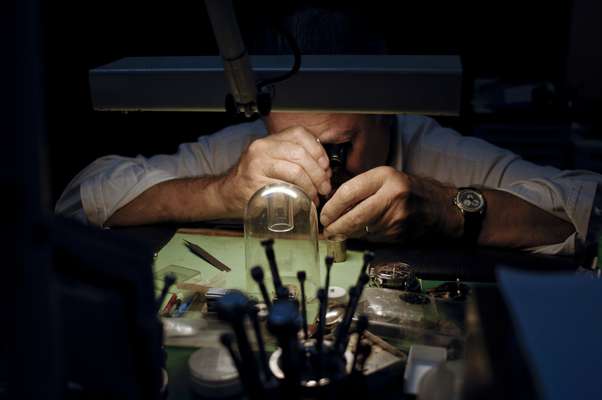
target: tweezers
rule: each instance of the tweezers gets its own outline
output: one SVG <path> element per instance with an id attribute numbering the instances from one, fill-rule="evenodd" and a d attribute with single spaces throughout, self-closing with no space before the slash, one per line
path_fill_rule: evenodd
<path id="1" fill-rule="evenodd" d="M 193 253 L 214 267 L 221 271 L 227 272 L 231 271 L 231 268 L 225 265 L 199 246 L 184 239 L 185 246 Z"/>

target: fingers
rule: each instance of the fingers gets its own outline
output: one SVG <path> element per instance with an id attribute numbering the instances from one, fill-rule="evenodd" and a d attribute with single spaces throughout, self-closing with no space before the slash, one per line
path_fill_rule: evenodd
<path id="1" fill-rule="evenodd" d="M 322 169 L 327 170 L 329 166 L 329 161 L 328 156 L 323 146 L 317 141 L 315 136 L 303 127 L 293 127 L 285 130 L 272 136 L 275 140 L 287 141 L 295 143 L 303 147 L 312 157 Z"/>
<path id="2" fill-rule="evenodd" d="M 296 164 L 302 167 L 305 173 L 311 180 L 316 191 L 323 195 L 328 194 L 331 190 L 329 175 L 308 152 L 305 148 L 297 144 L 290 142 L 278 142 L 278 144 L 267 148 L 267 155 L 274 159 L 286 161 Z"/>
<path id="3" fill-rule="evenodd" d="M 302 189 L 312 200 L 316 204 L 318 204 L 318 193 L 310 177 L 300 165 L 289 161 L 276 159 L 270 164 L 265 171 L 266 176 L 270 178 L 277 179 L 294 184 L 302 188 Z"/>
<path id="4" fill-rule="evenodd" d="M 376 193 L 383 184 L 384 179 L 384 174 L 376 168 L 354 177 L 339 187 L 330 200 L 325 205 L 320 216 L 320 220 L 323 225 L 327 226 L 340 217 L 351 208 L 363 200 Z"/>
<path id="5" fill-rule="evenodd" d="M 370 225 L 374 221 L 379 220 L 383 212 L 385 205 L 378 193 L 370 196 L 357 204 L 348 212 L 338 218 L 324 229 L 324 236 L 331 236 L 337 234 L 343 234 L 348 236 L 355 237 L 365 234 L 365 227 Z"/>

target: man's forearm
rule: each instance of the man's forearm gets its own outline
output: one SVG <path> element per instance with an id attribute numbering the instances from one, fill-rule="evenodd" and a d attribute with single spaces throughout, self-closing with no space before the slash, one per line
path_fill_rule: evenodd
<path id="1" fill-rule="evenodd" d="M 560 243 L 569 237 L 575 230 L 572 224 L 553 215 L 518 197 L 506 192 L 493 190 L 484 190 L 483 194 L 487 202 L 487 211 L 479 238 L 479 244 L 490 246 L 502 247 L 525 248 Z"/>
<path id="2" fill-rule="evenodd" d="M 486 213 L 478 240 L 478 245 L 514 248 L 527 248 L 558 243 L 562 242 L 574 232 L 574 228 L 572 224 L 553 215 L 518 197 L 506 192 L 496 190 L 484 189 L 482 191 L 487 203 Z M 444 207 L 447 211 L 445 226 L 451 236 L 458 237 L 462 235 L 463 229 L 463 219 L 460 211 L 449 198 L 448 204 Z M 446 197 L 450 197 L 448 188 Z"/>
<path id="3" fill-rule="evenodd" d="M 114 213 L 107 221 L 106 226 L 124 226 L 139 225 L 166 222 L 186 222 L 225 218 L 232 218 L 241 216 L 234 210 L 228 209 L 228 203 L 224 201 L 222 193 L 223 177 L 200 177 L 196 178 L 182 178 L 162 182 L 150 188 Z"/>

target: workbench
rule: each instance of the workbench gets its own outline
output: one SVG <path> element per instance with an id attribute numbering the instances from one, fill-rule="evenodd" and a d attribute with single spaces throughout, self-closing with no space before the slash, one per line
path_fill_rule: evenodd
<path id="1" fill-rule="evenodd" d="M 233 231 L 202 229 L 180 229 L 163 247 L 156 255 L 154 265 L 155 277 L 160 278 L 163 270 L 175 266 L 200 272 L 187 280 L 187 284 L 192 282 L 205 285 L 224 288 L 246 290 L 246 276 L 244 252 L 244 239 L 241 232 Z M 170 399 L 179 399 L 194 398 L 189 389 L 188 364 L 188 357 L 197 349 L 182 347 L 168 347 L 168 356 L 167 367 L 169 379 Z M 347 252 L 347 261 L 340 263 L 334 264 L 331 274 L 331 286 L 339 286 L 347 289 L 355 283 L 362 264 L 363 252 L 351 250 Z M 232 269 L 229 273 L 218 270 L 187 250 L 183 243 L 185 239 L 198 245 Z M 320 241 L 319 246 L 321 277 L 325 277 L 325 269 L 323 261 L 326 254 L 325 242 Z M 161 279 L 156 279 L 156 288 L 160 290 L 162 283 Z"/>
<path id="2" fill-rule="evenodd" d="M 569 258 L 543 257 L 492 249 L 478 249 L 468 252 L 453 246 L 440 245 L 435 247 L 408 248 L 392 245 L 379 245 L 363 242 L 350 242 L 347 261 L 333 265 L 331 277 L 331 286 L 339 286 L 347 289 L 355 283 L 362 263 L 363 249 L 375 250 L 377 260 L 395 260 L 407 262 L 415 268 L 422 279 L 423 289 L 438 285 L 441 281 L 459 278 L 464 282 L 483 282 L 491 284 L 495 282 L 495 267 L 499 264 L 509 264 L 525 269 L 574 270 L 576 266 L 575 260 Z M 181 229 L 176 232 L 172 229 L 146 230 L 138 228 L 132 231 L 134 236 L 151 238 L 156 242 L 157 252 L 155 253 L 154 268 L 157 278 L 161 276 L 161 271 L 170 266 L 178 266 L 199 272 L 188 281 L 219 287 L 240 289 L 244 290 L 246 286 L 244 255 L 244 239 L 241 231 L 229 231 L 210 229 Z M 176 347 L 168 347 L 167 367 L 169 378 L 169 399 L 180 399 L 195 398 L 189 388 L 188 358 L 196 348 Z M 198 244 L 221 261 L 232 268 L 232 272 L 223 272 L 216 269 L 187 250 L 182 240 L 188 240 Z M 320 242 L 320 261 L 326 255 L 324 243 Z M 325 268 L 321 261 L 321 277 L 325 276 Z M 161 283 L 158 279 L 156 285 L 159 290 Z"/>

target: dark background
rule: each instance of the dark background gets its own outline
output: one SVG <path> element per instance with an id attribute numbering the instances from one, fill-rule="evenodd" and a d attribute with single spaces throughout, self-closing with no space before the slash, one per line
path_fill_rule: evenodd
<path id="1" fill-rule="evenodd" d="M 43 2 L 43 38 L 48 107 L 48 147 L 52 197 L 54 202 L 71 178 L 94 159 L 108 153 L 132 156 L 174 152 L 180 142 L 193 141 L 200 135 L 210 133 L 234 121 L 219 113 L 101 113 L 92 111 L 87 78 L 89 69 L 128 56 L 198 55 L 218 53 L 203 1 L 144 1 L 106 0 L 101 2 L 66 0 L 58 2 Z M 385 36 L 389 52 L 395 54 L 461 54 L 468 84 L 464 96 L 470 98 L 470 82 L 476 77 L 496 78 L 508 82 L 552 82 L 560 89 L 553 99 L 546 98 L 544 106 L 484 116 L 475 115 L 466 107 L 461 119 L 442 120 L 466 134 L 473 134 L 481 123 L 512 124 L 516 122 L 565 128 L 574 118 L 595 123 L 595 112 L 588 106 L 578 113 L 566 106 L 577 89 L 567 79 L 567 63 L 570 59 L 572 20 L 588 17 L 590 8 L 601 9 L 593 2 L 561 0 L 557 1 L 484 1 L 479 2 L 391 1 L 372 1 L 350 6 L 348 2 L 315 2 L 332 4 L 336 7 L 351 7 L 365 16 L 367 24 L 381 30 Z M 250 22 L 284 12 L 274 1 L 234 1 L 247 40 L 254 34 Z M 530 158 L 564 167 L 571 167 L 575 160 L 563 154 L 564 139 L 552 143 L 549 153 Z M 512 149 L 528 156 L 533 142 Z M 592 37 L 590 45 L 584 45 L 585 51 L 601 52 Z M 575 3 L 586 10 L 583 17 L 575 16 Z"/>
<path id="2" fill-rule="evenodd" d="M 80 1 L 19 0 L 2 3 L 0 31 L 16 32 L 16 77 L 12 78 L 11 48 L 2 52 L 3 94 L 9 98 L 4 111 L 8 128 L 2 129 L 5 151 L 1 160 L 1 185 L 10 200 L 4 220 L 9 226 L 2 230 L 4 247 L 16 249 L 18 262 L 4 262 L 4 282 L 8 283 L 7 329 L 2 329 L 0 335 L 0 398 L 11 398 L 4 377 L 8 375 L 18 376 L 19 398 L 44 398 L 60 392 L 60 350 L 55 285 L 55 271 L 51 261 L 56 245 L 50 243 L 49 235 L 57 230 L 45 213 L 49 203 L 55 201 L 69 180 L 96 157 L 111 153 L 133 156 L 173 152 L 179 143 L 213 131 L 232 121 L 222 114 L 146 113 L 96 113 L 92 111 L 87 78 L 89 69 L 126 56 L 217 54 L 202 1 Z M 516 150 L 532 159 L 564 166 L 576 166 L 579 160 L 567 143 L 567 126 L 575 120 L 590 128 L 587 133 L 590 138 L 600 138 L 600 72 L 601 2 L 584 0 L 531 2 L 527 1 L 437 2 L 387 2 L 374 0 L 357 6 L 374 26 L 382 28 L 391 53 L 459 53 L 463 58 L 469 92 L 465 94 L 469 105 L 471 81 L 478 77 L 488 77 L 511 83 L 551 81 L 558 89 L 558 94 L 522 108 L 481 115 L 466 107 L 461 118 L 442 121 L 457 127 L 465 134 L 484 134 L 496 127 L 505 140 L 522 138 L 538 131 L 544 133 L 516 146 Z M 268 2 L 237 1 L 240 21 L 245 24 L 273 9 Z M 73 233 L 60 238 L 79 251 L 78 241 L 87 236 Z M 8 88 L 12 82 L 17 87 L 14 101 Z M 46 176 L 50 185 L 50 200 L 46 199 Z M 547 152 L 535 155 L 534 148 L 548 148 Z M 14 136 L 9 118 L 16 115 Z M 555 128 L 559 140 L 549 140 Z M 10 20 L 15 7 L 17 17 Z M 17 327 L 13 339 L 11 326 Z"/>

